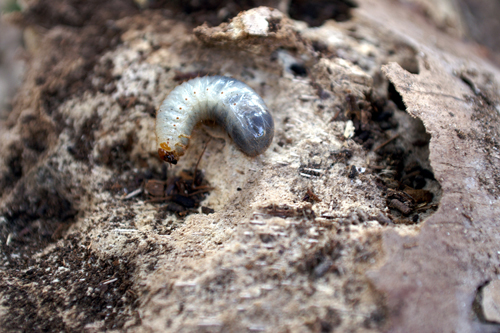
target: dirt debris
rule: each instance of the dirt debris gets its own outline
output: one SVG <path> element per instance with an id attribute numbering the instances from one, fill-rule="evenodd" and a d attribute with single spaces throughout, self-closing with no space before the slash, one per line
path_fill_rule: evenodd
<path id="1" fill-rule="evenodd" d="M 196 37 L 206 45 L 211 46 L 242 49 L 249 52 L 259 54 L 271 53 L 279 48 L 298 49 L 302 54 L 307 47 L 296 33 L 293 22 L 278 10 L 267 7 L 258 7 L 240 13 L 228 23 L 223 23 L 216 27 L 211 28 L 205 24 L 193 30 Z"/>

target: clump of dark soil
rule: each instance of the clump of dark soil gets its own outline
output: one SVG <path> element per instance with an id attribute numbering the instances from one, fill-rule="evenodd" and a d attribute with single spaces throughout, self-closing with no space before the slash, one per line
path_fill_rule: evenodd
<path id="1" fill-rule="evenodd" d="M 44 45 L 37 52 L 36 62 L 38 76 L 27 75 L 25 84 L 38 97 L 36 110 L 26 115 L 23 95 L 13 101 L 13 109 L 7 125 L 13 128 L 17 123 L 22 129 L 20 140 L 11 144 L 6 154 L 8 167 L 0 177 L 0 187 L 4 205 L 0 212 L 0 245 L 2 252 L 0 256 L 2 304 L 5 312 L 1 324 L 3 331 L 45 332 L 50 331 L 83 331 L 86 324 L 92 324 L 97 329 L 120 329 L 128 319 L 133 319 L 136 295 L 131 289 L 131 277 L 135 269 L 129 258 L 102 258 L 95 255 L 84 235 L 71 235 L 61 238 L 78 215 L 78 199 L 85 194 L 85 190 L 73 184 L 73 180 L 62 174 L 47 155 L 61 132 L 69 127 L 74 134 L 73 145 L 67 149 L 76 160 L 88 163 L 93 143 L 93 132 L 99 127 L 99 119 L 87 123 L 81 131 L 72 131 L 73 125 L 59 111 L 59 106 L 69 99 L 77 97 L 85 92 L 98 92 L 113 78 L 109 73 L 113 69 L 105 64 L 96 67 L 101 54 L 120 45 L 121 29 L 117 27 L 116 20 L 139 12 L 133 0 L 95 1 L 33 1 L 15 20 L 22 26 L 42 27 L 51 32 L 43 36 Z M 93 83 L 92 76 L 100 78 L 101 86 Z M 113 166 L 113 161 L 104 164 Z"/>
<path id="2" fill-rule="evenodd" d="M 56 331 L 82 331 L 87 324 L 93 323 L 93 327 L 100 329 L 121 329 L 128 319 L 139 318 L 133 310 L 135 306 L 136 295 L 131 288 L 132 284 L 131 277 L 136 267 L 125 258 L 114 257 L 106 258 L 99 258 L 90 250 L 91 246 L 90 241 L 82 241 L 74 235 L 70 235 L 51 250 L 35 258 L 16 253 L 11 253 L 8 260 L 3 262 L 2 270 L 8 277 L 0 280 L 0 290 L 3 295 L 2 305 L 8 314 L 2 317 L 1 327 L 7 331 L 41 332 Z M 68 326 L 67 318 L 72 318 L 76 326 Z"/>
<path id="3" fill-rule="evenodd" d="M 0 260 L 0 265 L 5 265 L 15 253 L 20 261 L 39 251 L 52 242 L 60 238 L 64 232 L 74 220 L 78 212 L 77 208 L 74 203 L 74 198 L 66 192 L 60 183 L 62 178 L 58 177 L 50 167 L 44 166 L 35 170 L 23 178 L 12 191 L 10 197 L 4 201 L 5 205 L 0 211 L 3 221 L 0 225 L 0 240 L 3 256 Z M 16 265 L 20 265 L 20 262 L 16 261 Z"/>

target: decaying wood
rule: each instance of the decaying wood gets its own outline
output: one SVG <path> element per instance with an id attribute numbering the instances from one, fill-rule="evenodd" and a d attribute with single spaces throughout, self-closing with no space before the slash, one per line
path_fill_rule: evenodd
<path id="1" fill-rule="evenodd" d="M 483 58 L 482 50 L 457 39 L 464 34 L 458 16 L 452 15 L 446 30 L 439 23 L 444 16 L 439 11 L 425 18 L 417 8 L 432 8 L 432 4 L 422 1 L 424 7 L 402 5 L 393 1 L 362 0 L 355 10 L 342 1 L 342 22 L 328 20 L 314 28 L 310 17 L 295 18 L 294 2 L 265 2 L 273 7 L 241 8 L 228 1 L 222 9 L 186 7 L 175 1 L 140 9 L 130 1 L 104 2 L 28 2 L 22 13 L 11 14 L 9 19 L 22 26 L 36 43 L 27 43 L 27 73 L 8 114 L 0 124 L 0 292 L 2 296 L 1 328 L 8 330 L 171 332 L 213 331 L 320 332 L 342 331 L 375 332 L 498 332 L 495 286 L 499 278 L 500 154 L 500 71 Z M 273 114 L 276 127 L 275 140 L 266 154 L 250 159 L 233 147 L 223 133 L 209 124 L 201 124 L 192 135 L 189 152 L 177 166 L 167 169 L 155 155 L 154 115 L 162 100 L 181 80 L 204 74 L 228 75 L 244 81 L 263 97 Z"/>

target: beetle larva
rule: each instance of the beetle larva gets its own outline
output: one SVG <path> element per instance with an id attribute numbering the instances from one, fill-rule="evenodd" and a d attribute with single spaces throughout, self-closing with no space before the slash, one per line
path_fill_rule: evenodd
<path id="1" fill-rule="evenodd" d="M 229 77 L 219 76 L 208 76 L 190 80 L 178 86 L 168 95 L 157 112 L 156 123 L 156 134 L 158 153 L 161 159 L 172 164 L 176 164 L 178 160 L 185 152 L 189 143 L 190 135 L 195 125 L 202 121 L 212 121 L 222 126 L 240 150 L 252 157 L 256 156 L 264 152 L 271 144 L 274 134 L 274 121 L 261 97 L 252 89 L 243 82 Z"/>

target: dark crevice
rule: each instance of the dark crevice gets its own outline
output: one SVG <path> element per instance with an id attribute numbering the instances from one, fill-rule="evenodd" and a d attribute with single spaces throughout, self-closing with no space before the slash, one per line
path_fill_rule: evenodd
<path id="1" fill-rule="evenodd" d="M 306 67 L 302 64 L 298 63 L 294 63 L 290 65 L 290 69 L 295 76 L 298 76 L 303 77 L 307 76 L 307 71 Z"/>
<path id="2" fill-rule="evenodd" d="M 378 158 L 372 162 L 372 168 L 377 177 L 377 186 L 381 189 L 391 213 L 390 218 L 397 223 L 414 224 L 422 221 L 437 209 L 441 193 L 441 188 L 434 176 L 429 159 L 429 150 L 430 136 L 427 132 L 421 120 L 410 116 L 407 112 L 402 96 L 398 93 L 393 84 L 389 82 L 388 87 L 387 98 L 381 97 L 367 96 L 365 100 L 358 100 L 353 96 L 347 96 L 348 107 L 347 118 L 352 120 L 356 129 L 354 139 L 366 149 L 375 152 Z"/>
<path id="3" fill-rule="evenodd" d="M 177 18 L 194 25 L 200 25 L 206 22 L 210 26 L 216 26 L 224 22 L 228 22 L 232 18 L 238 15 L 241 11 L 245 11 L 260 6 L 266 6 L 275 8 L 279 6 L 279 1 L 269 0 L 244 0 L 240 1 L 224 0 L 191 1 L 179 0 L 153 0 L 148 2 L 147 7 L 151 9 L 167 9 Z"/>
<path id="4" fill-rule="evenodd" d="M 500 324 L 492 322 L 487 320 L 485 314 L 483 307 L 483 303 L 484 289 L 489 285 L 489 280 L 479 286 L 476 291 L 476 294 L 471 308 L 472 314 L 471 312 L 471 317 L 475 326 L 479 328 L 478 332 L 479 331 L 489 333 L 500 332 Z"/>
<path id="5" fill-rule="evenodd" d="M 388 96 L 389 100 L 393 101 L 400 111 L 401 110 L 406 110 L 406 105 L 405 105 L 402 97 L 397 90 L 396 90 L 394 85 L 390 82 L 389 81 L 388 88 Z"/>
<path id="6" fill-rule="evenodd" d="M 338 0 L 334 1 L 324 0 L 292 0 L 289 6 L 289 13 L 290 17 L 296 20 L 304 21 L 313 27 L 321 26 L 326 20 L 332 19 L 336 21 L 347 21 L 351 19 L 351 10 L 357 6 L 356 2 L 349 0 Z"/>
<path id="7" fill-rule="evenodd" d="M 482 305 L 483 295 L 483 291 L 484 287 L 488 285 L 489 281 L 486 281 L 488 282 L 482 284 L 477 288 L 476 293 L 472 306 L 473 316 L 478 320 L 483 323 L 487 322 L 486 317 L 485 317 Z"/>

